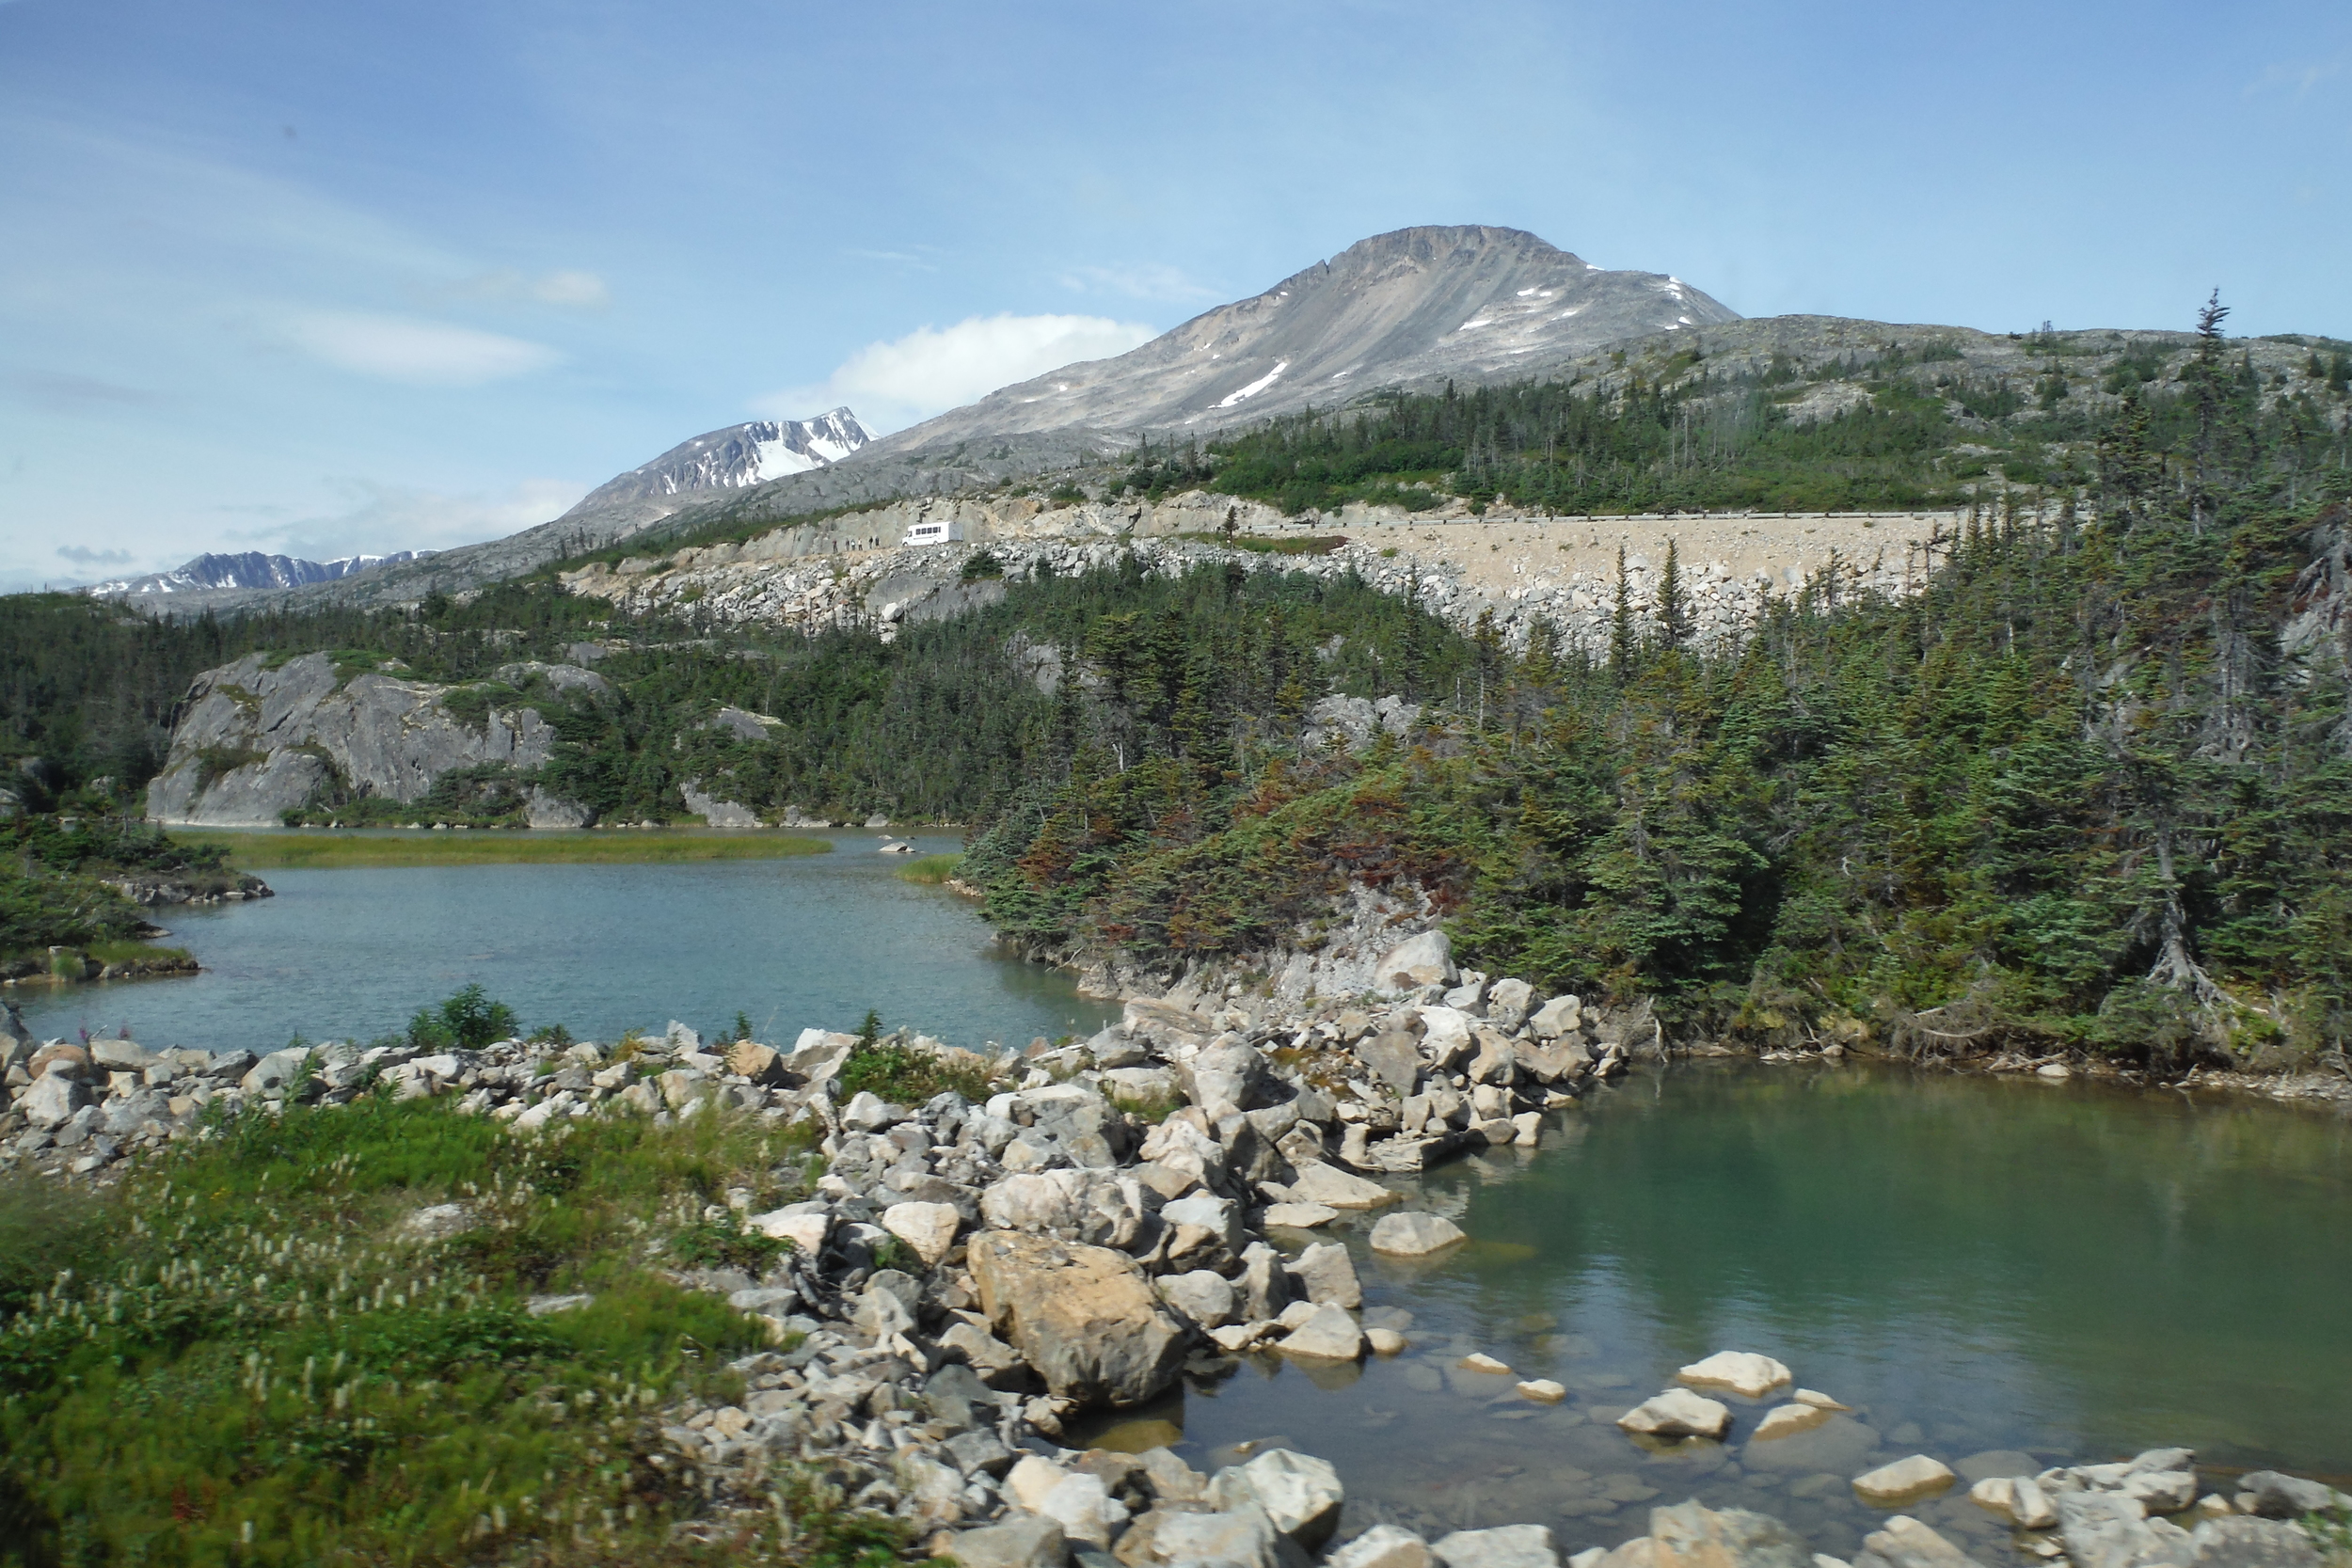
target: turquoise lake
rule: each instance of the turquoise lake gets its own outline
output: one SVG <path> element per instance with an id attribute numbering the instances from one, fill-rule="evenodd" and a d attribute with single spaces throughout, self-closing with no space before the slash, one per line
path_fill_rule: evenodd
<path id="1" fill-rule="evenodd" d="M 1541 1150 L 1493 1150 L 1399 1185 L 1407 1203 L 1453 1215 L 1471 1241 L 1420 1266 L 1372 1256 L 1369 1215 L 1276 1239 L 1291 1250 L 1327 1236 L 1351 1246 L 1372 1312 L 1409 1315 L 1407 1354 L 1344 1369 L 1252 1356 L 1153 1405 L 1073 1430 L 1071 1442 L 1172 1443 L 1205 1468 L 1249 1444 L 1280 1441 L 1334 1461 L 1347 1481 L 1351 1528 L 1388 1519 L 1428 1532 L 1510 1521 L 1549 1524 L 1567 1551 L 1638 1534 L 1652 1505 L 1694 1497 L 1787 1518 L 1820 1550 L 1850 1558 L 1879 1515 L 1851 1496 L 1851 1476 L 1913 1451 L 2000 1474 L 2186 1444 L 2217 1484 L 2232 1470 L 2269 1465 L 2352 1482 L 2352 1121 L 2337 1112 L 2100 1085 L 1922 1073 L 1874 1065 L 1771 1067 L 1700 1061 L 1602 1088 L 1550 1120 Z M 273 900 L 165 918 L 207 969 L 197 978 L 21 993 L 43 1036 L 131 1025 L 147 1043 L 250 1048 L 393 1032 L 416 1007 L 476 981 L 537 1022 L 603 1040 L 677 1018 L 707 1032 L 747 1013 L 759 1037 L 787 1040 L 803 1026 L 851 1027 L 867 1008 L 965 1046 L 1092 1031 L 1116 1008 L 1076 995 L 1067 976 L 1006 958 L 965 899 L 898 880 L 869 839 L 843 836 L 834 854 L 771 862 L 275 872 Z M 1747 1440 L 1768 1402 L 1739 1402 L 1730 1441 L 1643 1447 L 1610 1423 L 1691 1361 L 1722 1348 L 1764 1352 L 1854 1410 L 1815 1433 L 1765 1444 Z M 1909 1509 L 1990 1563 L 2010 1560 L 2006 1532 L 1964 1499 L 1964 1486 Z M 1530 1405 L 1512 1386 L 1540 1376 L 1568 1387 L 1561 1405 Z M 1471 1351 L 1501 1357 L 1514 1375 L 1487 1377 L 1456 1365 Z"/>
<path id="2" fill-rule="evenodd" d="M 203 966 L 198 976 L 53 990 L 18 988 L 28 1022 L 40 1037 L 115 1031 L 126 1023 L 150 1047 L 275 1050 L 298 1034 L 309 1039 L 370 1038 L 401 1029 L 416 1008 L 473 982 L 515 1008 L 528 1027 L 560 1022 L 578 1037 L 611 1041 L 631 1027 L 656 1032 L 674 1018 L 707 1034 L 747 1014 L 757 1038 L 788 1044 L 803 1026 L 853 1029 L 867 1009 L 961 1046 L 1093 1032 L 1118 1006 L 1077 995 L 1069 976 L 1002 954 L 968 898 L 896 878 L 904 858 L 877 854 L 874 837 L 839 836 L 833 853 L 774 860 L 646 864 L 482 865 L 384 869 L 280 869 L 263 873 L 276 897 L 220 908 L 159 910 L 157 917 Z M 925 853 L 957 851 L 961 841 L 941 835 L 912 840 Z"/>

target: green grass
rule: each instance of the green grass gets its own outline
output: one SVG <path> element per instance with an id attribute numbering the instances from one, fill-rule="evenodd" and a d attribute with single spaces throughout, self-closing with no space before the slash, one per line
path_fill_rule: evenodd
<path id="1" fill-rule="evenodd" d="M 894 874 L 902 880 L 922 885 L 943 885 L 954 878 L 962 862 L 961 854 L 943 854 L 923 855 L 897 868 Z"/>
<path id="2" fill-rule="evenodd" d="M 828 841 L 773 832 L 707 833 L 675 830 L 529 832 L 409 832 L 338 833 L 288 830 L 229 834 L 179 832 L 174 837 L 184 846 L 222 848 L 237 865 L 249 869 L 366 867 L 510 863 L 661 863 L 783 858 L 830 852 Z"/>
<path id="3" fill-rule="evenodd" d="M 709 1547 L 670 1539 L 670 1527 L 702 1506 L 702 1480 L 661 1443 L 656 1413 L 688 1393 L 716 1402 L 740 1397 L 727 1360 L 765 1343 L 765 1324 L 666 1279 L 729 1186 L 748 1186 L 763 1205 L 797 1195 L 808 1175 L 804 1141 L 733 1114 L 699 1114 L 666 1128 L 626 1115 L 574 1122 L 532 1138 L 433 1100 L 395 1102 L 365 1095 L 348 1106 L 251 1115 L 149 1160 L 104 1196 L 24 1177 L 0 1183 L 0 1562 L 640 1562 L 659 1558 L 849 1564 L 898 1543 L 888 1523 L 844 1516 L 803 1481 L 779 1477 L 799 1537 L 787 1544 L 773 1527 Z M 453 1200 L 469 1207 L 474 1227 L 440 1241 L 417 1240 L 402 1227 L 417 1208 Z M 591 1292 L 588 1307 L 535 1318 L 523 1306 L 536 1291 Z"/>

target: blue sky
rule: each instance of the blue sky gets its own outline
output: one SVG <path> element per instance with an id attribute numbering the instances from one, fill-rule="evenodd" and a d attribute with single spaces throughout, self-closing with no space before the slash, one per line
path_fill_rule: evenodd
<path id="1" fill-rule="evenodd" d="M 601 480 L 705 429 L 843 402 L 892 428 L 1063 359 L 1110 353 L 1382 230 L 1422 222 L 1520 226 L 1600 264 L 1676 272 L 1749 316 L 1801 311 L 1984 326 L 2180 325 L 2217 283 L 2241 332 L 2352 332 L 2352 9 L 2338 4 L 1583 5 L 1325 3 L 838 7 L 604 0 L 326 5 L 272 0 L 0 0 L 0 589 L 168 566 L 202 549 L 279 549 L 314 556 L 462 543 L 546 520 Z"/>

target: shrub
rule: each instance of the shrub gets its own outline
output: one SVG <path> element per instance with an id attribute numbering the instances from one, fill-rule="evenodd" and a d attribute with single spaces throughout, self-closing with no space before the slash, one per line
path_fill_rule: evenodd
<path id="1" fill-rule="evenodd" d="M 408 1024 L 408 1043 L 422 1050 L 480 1049 L 495 1041 L 514 1037 L 519 1024 L 516 1013 L 504 1004 L 488 998 L 482 985 L 472 983 L 433 1007 L 419 1009 Z"/>

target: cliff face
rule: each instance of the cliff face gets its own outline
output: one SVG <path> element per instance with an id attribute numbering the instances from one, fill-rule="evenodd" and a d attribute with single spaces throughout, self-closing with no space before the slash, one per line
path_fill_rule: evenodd
<path id="1" fill-rule="evenodd" d="M 450 689 L 372 671 L 342 680 L 326 654 L 310 654 L 271 667 L 270 655 L 255 655 L 197 677 L 165 768 L 149 786 L 148 815 L 166 823 L 215 826 L 278 826 L 283 812 L 302 806 L 320 787 L 340 783 L 356 793 L 407 802 L 421 798 L 444 772 L 489 763 L 527 772 L 547 761 L 557 736 L 534 707 L 488 710 L 478 729 L 447 709 L 443 701 Z"/>

